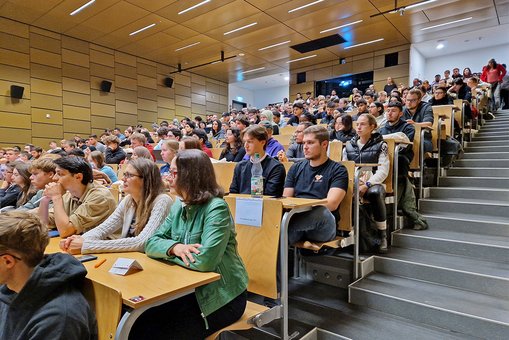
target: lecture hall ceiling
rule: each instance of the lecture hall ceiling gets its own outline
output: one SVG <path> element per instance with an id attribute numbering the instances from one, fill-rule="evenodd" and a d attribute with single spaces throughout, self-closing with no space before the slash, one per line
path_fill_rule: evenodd
<path id="1" fill-rule="evenodd" d="M 394 8 L 394 0 L 208 0 L 97 0 L 72 17 L 70 13 L 88 2 L 88 0 L 0 0 L 0 16 L 12 19 L 173 66 L 180 64 L 184 68 L 220 59 L 220 51 L 225 51 L 225 57 L 238 56 L 222 62 L 198 68 L 192 72 L 229 82 L 288 71 L 290 67 L 300 67 L 371 52 L 404 44 L 443 39 L 455 35 L 495 26 L 509 24 L 509 0 L 438 0 L 398 13 L 371 16 Z M 340 45 L 302 54 L 290 48 L 291 45 L 302 43 L 337 33 L 348 41 Z M 400 0 L 397 7 L 409 6 L 422 0 Z M 347 47 L 379 39 L 384 39 L 374 43 L 351 48 Z M 152 26 L 137 34 L 129 34 L 152 24 Z M 203 4 L 190 10 L 184 11 L 199 3 Z M 291 62 L 302 57 L 311 57 L 299 61 Z M 342 25 L 347 26 L 329 30 Z"/>

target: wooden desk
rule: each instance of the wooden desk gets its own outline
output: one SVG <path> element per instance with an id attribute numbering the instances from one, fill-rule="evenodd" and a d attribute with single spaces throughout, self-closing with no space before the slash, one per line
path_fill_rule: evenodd
<path id="1" fill-rule="evenodd" d="M 213 272 L 197 272 L 163 261 L 154 260 L 139 252 L 127 252 L 123 253 L 105 253 L 97 254 L 98 260 L 91 261 L 83 263 L 88 272 L 87 279 L 94 281 L 121 292 L 123 304 L 129 307 L 129 311 L 125 312 L 117 328 L 116 339 L 127 339 L 130 330 L 136 319 L 146 310 L 194 292 L 195 288 L 210 283 L 219 279 L 220 275 Z M 144 270 L 124 276 L 112 274 L 108 272 L 119 257 L 134 259 L 138 261 Z M 46 250 L 47 253 L 60 252 L 59 246 L 60 238 L 52 238 Z M 143 296 L 144 300 L 135 303 L 129 299 L 137 296 Z M 108 259 L 98 268 L 93 267 L 100 259 Z"/>
<path id="2" fill-rule="evenodd" d="M 282 203 L 285 211 L 282 218 L 280 236 L 280 253 L 281 273 L 280 277 L 281 283 L 281 305 L 274 307 L 265 313 L 270 314 L 269 318 L 273 316 L 272 320 L 282 318 L 283 320 L 281 327 L 281 339 L 285 340 L 289 340 L 288 323 L 288 247 L 288 235 L 289 225 L 291 218 L 294 214 L 311 210 L 313 206 L 324 205 L 327 203 L 327 199 L 312 199 L 289 197 L 275 198 L 264 196 L 264 199 L 269 199 L 280 200 Z M 251 197 L 251 195 L 243 194 L 230 194 L 229 197 L 243 197 L 241 198 Z M 274 309 L 275 311 L 271 313 Z"/>

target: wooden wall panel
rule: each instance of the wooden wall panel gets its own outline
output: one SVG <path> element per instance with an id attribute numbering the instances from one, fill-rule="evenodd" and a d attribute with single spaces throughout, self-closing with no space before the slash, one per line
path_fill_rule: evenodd
<path id="1" fill-rule="evenodd" d="M 29 142 L 46 147 L 49 141 L 54 139 L 71 138 L 75 135 L 87 136 L 92 132 L 102 132 L 105 128 L 124 127 L 141 123 L 147 126 L 154 122 L 209 112 L 218 113 L 226 110 L 227 84 L 188 72 L 173 75 L 174 85 L 170 88 L 164 86 L 163 80 L 175 68 L 74 38 L 6 19 L 0 17 L 0 145 Z M 10 99 L 10 87 L 13 83 L 25 87 L 23 100 Z M 101 80 L 111 80 L 113 84 L 110 94 L 99 91 Z"/>

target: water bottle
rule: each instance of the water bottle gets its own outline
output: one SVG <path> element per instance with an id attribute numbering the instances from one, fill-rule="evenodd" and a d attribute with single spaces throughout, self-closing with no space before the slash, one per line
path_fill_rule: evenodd
<path id="1" fill-rule="evenodd" d="M 260 156 L 258 153 L 255 153 L 254 157 L 252 161 L 251 178 L 251 195 L 254 197 L 261 197 L 263 194 L 263 171 L 261 163 Z"/>

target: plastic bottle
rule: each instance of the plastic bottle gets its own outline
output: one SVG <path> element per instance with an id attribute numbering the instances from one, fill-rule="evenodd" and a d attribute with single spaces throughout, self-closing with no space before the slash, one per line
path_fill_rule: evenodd
<path id="1" fill-rule="evenodd" d="M 260 156 L 258 153 L 255 153 L 254 157 L 252 161 L 251 178 L 251 195 L 254 197 L 261 197 L 263 194 L 263 171 L 261 163 Z"/>

